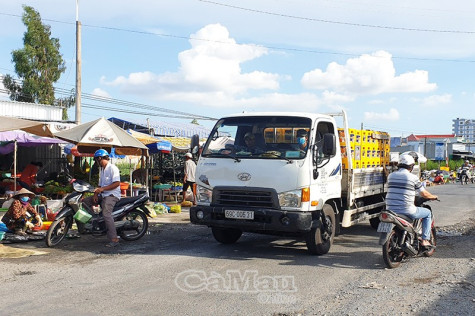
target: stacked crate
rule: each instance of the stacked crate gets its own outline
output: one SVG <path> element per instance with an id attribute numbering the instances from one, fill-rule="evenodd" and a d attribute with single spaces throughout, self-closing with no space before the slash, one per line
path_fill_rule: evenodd
<path id="1" fill-rule="evenodd" d="M 363 130 L 349 129 L 350 139 L 351 156 L 353 168 L 371 168 L 384 166 L 389 164 L 390 159 L 389 158 L 390 146 L 388 133 L 369 130 Z M 349 155 L 347 154 L 345 133 L 343 129 L 338 129 L 338 133 L 341 147 L 343 169 L 348 169 L 348 159 Z"/>

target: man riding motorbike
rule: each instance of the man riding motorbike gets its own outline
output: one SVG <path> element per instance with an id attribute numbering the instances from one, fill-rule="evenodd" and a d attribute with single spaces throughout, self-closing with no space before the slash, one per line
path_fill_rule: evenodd
<path id="1" fill-rule="evenodd" d="M 465 160 L 464 164 L 461 166 L 460 171 L 459 178 L 462 184 L 463 184 L 464 180 L 464 177 L 467 177 L 467 181 L 471 178 L 470 175 L 472 169 L 472 165 L 469 162 L 469 160 Z"/>
<path id="2" fill-rule="evenodd" d="M 112 214 L 113 209 L 115 205 L 119 200 L 121 196 L 120 189 L 120 173 L 118 168 L 109 161 L 109 154 L 105 149 L 100 149 L 95 152 L 94 157 L 95 162 L 99 165 L 99 187 L 94 190 L 94 196 L 84 199 L 83 203 L 90 206 L 100 203 L 107 231 L 107 236 L 110 242 L 105 246 L 110 247 L 114 247 L 119 245 L 119 241 Z"/>
<path id="3" fill-rule="evenodd" d="M 422 207 L 416 207 L 414 203 L 416 192 L 422 197 L 427 199 L 434 200 L 439 198 L 427 191 L 422 184 L 417 176 L 411 173 L 415 164 L 414 158 L 411 155 L 405 154 L 399 157 L 398 170 L 390 174 L 388 178 L 388 191 L 386 197 L 386 209 L 398 213 L 408 216 L 414 219 L 418 218 L 422 218 L 422 239 L 421 246 L 429 249 L 433 246 L 430 243 L 431 217 L 431 213 L 429 209 Z"/>

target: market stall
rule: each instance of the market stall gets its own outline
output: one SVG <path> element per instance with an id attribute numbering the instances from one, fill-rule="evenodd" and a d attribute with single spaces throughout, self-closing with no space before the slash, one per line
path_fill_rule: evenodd
<path id="1" fill-rule="evenodd" d="M 119 155 L 128 155 L 145 157 L 148 156 L 148 148 L 141 142 L 135 138 L 126 131 L 115 124 L 103 118 L 91 122 L 85 123 L 65 131 L 54 134 L 56 137 L 75 144 L 77 151 L 83 154 L 92 153 L 101 148 L 107 149 L 110 153 L 114 147 L 115 153 Z"/>
<path id="2" fill-rule="evenodd" d="M 18 146 L 25 147 L 34 147 L 44 145 L 58 144 L 62 144 L 66 143 L 65 141 L 53 138 L 35 136 L 20 130 L 14 130 L 10 131 L 0 132 L 0 154 L 3 155 L 13 152 L 13 171 L 11 177 L 13 180 L 13 187 L 11 188 L 15 192 L 17 189 L 17 184 L 16 180 L 19 174 L 17 168 L 17 154 Z"/>

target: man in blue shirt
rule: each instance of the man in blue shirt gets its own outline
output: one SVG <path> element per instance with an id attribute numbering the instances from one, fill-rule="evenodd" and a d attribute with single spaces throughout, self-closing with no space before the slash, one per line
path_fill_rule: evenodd
<path id="1" fill-rule="evenodd" d="M 107 235 L 109 242 L 105 247 L 114 247 L 119 245 L 119 241 L 112 214 L 113 209 L 115 205 L 120 199 L 120 173 L 118 168 L 110 162 L 109 154 L 105 149 L 100 149 L 95 152 L 94 157 L 95 162 L 99 165 L 99 187 L 94 190 L 94 196 L 87 198 L 82 202 L 88 205 L 96 204 L 100 203 L 107 231 Z"/>
<path id="2" fill-rule="evenodd" d="M 401 213 L 414 219 L 418 218 L 422 218 L 422 240 L 421 245 L 425 247 L 430 247 L 430 234 L 432 221 L 431 212 L 429 209 L 422 207 L 415 207 L 414 202 L 416 191 L 421 197 L 432 200 L 436 200 L 438 197 L 427 191 L 422 184 L 417 176 L 411 173 L 411 172 L 416 162 L 412 156 L 406 154 L 400 156 L 399 159 L 398 170 L 390 174 L 388 178 L 388 191 L 386 197 L 386 208 L 396 213 Z"/>

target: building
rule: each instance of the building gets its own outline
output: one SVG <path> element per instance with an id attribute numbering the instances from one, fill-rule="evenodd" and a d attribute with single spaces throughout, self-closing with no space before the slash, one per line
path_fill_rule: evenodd
<path id="1" fill-rule="evenodd" d="M 419 153 L 431 160 L 445 160 L 445 157 L 450 157 L 454 154 L 453 151 L 460 148 L 460 143 L 461 139 L 454 134 L 436 135 L 416 135 L 412 134 L 398 141 L 392 138 L 391 139 L 391 151 L 400 153 L 410 151 L 414 151 Z"/>
<path id="2" fill-rule="evenodd" d="M 457 119 L 452 120 L 453 122 L 452 127 L 452 131 L 456 136 L 461 137 L 465 140 L 465 142 L 471 143 L 475 143 L 475 119 L 455 118 Z"/>

